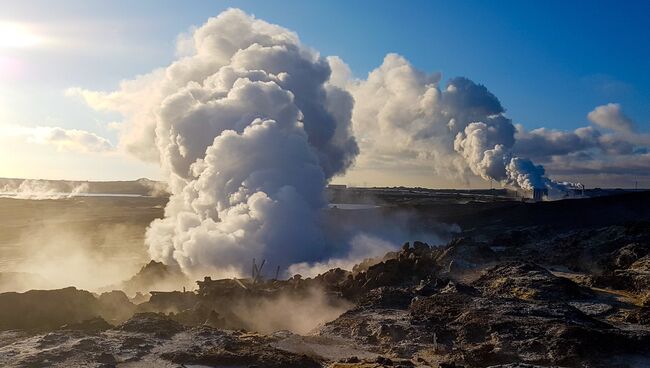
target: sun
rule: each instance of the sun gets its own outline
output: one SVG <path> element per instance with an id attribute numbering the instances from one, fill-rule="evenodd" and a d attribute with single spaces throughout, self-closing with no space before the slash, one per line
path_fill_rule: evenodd
<path id="1" fill-rule="evenodd" d="M 37 46 L 42 43 L 43 39 L 36 34 L 26 26 L 18 23 L 4 22 L 0 22 L 0 49 L 18 49 L 31 48 Z"/>

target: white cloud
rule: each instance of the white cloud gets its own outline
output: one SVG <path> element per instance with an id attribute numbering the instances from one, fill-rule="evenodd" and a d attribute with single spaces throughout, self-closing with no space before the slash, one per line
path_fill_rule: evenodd
<path id="1" fill-rule="evenodd" d="M 58 127 L 36 127 L 31 137 L 31 141 L 41 144 L 49 144 L 55 146 L 59 150 L 63 151 L 84 152 L 105 152 L 113 150 L 113 146 L 108 140 L 93 133 L 87 131 L 75 129 L 65 129 Z"/>
<path id="2" fill-rule="evenodd" d="M 0 125 L 0 132 L 5 136 L 11 136 L 25 139 L 26 142 L 54 146 L 58 151 L 89 153 L 90 152 L 100 153 L 113 151 L 114 148 L 110 141 L 94 133 L 83 130 L 75 129 L 66 129 L 59 127 L 41 126 L 33 127 L 29 127 L 13 125 Z"/>
<path id="3" fill-rule="evenodd" d="M 551 130 L 543 128 L 528 131 L 521 125 L 517 125 L 516 143 L 513 150 L 517 153 L 533 158 L 542 162 L 546 165 L 548 170 L 556 174 L 565 176 L 600 175 L 599 181 L 600 185 L 607 180 L 603 178 L 608 175 L 615 177 L 624 175 L 633 176 L 650 176 L 650 163 L 647 152 L 650 145 L 650 134 L 632 131 L 635 123 L 624 115 L 620 106 L 616 104 L 610 104 L 595 108 L 588 116 L 596 126 L 607 128 L 604 132 L 593 126 L 582 127 L 572 131 Z"/>
<path id="4" fill-rule="evenodd" d="M 630 132 L 634 131 L 634 125 L 631 119 L 624 114 L 619 103 L 610 103 L 608 104 L 596 107 L 593 111 L 589 112 L 587 116 L 590 121 L 597 126 L 619 132 Z"/>
<path id="5" fill-rule="evenodd" d="M 569 175 L 596 174 L 603 175 L 619 175 L 645 177 L 650 177 L 650 154 L 646 151 L 642 151 L 633 155 L 616 155 L 602 156 L 595 158 L 581 153 L 561 156 L 555 156 L 547 166 L 558 174 Z"/>

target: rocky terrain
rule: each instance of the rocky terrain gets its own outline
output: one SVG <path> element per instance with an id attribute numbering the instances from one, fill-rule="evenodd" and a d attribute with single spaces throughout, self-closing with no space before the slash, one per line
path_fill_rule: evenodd
<path id="1" fill-rule="evenodd" d="M 72 288 L 0 294 L 0 366 L 24 367 L 420 367 L 650 367 L 650 223 L 643 211 L 633 222 L 628 218 L 565 228 L 518 220 L 496 232 L 493 224 L 467 230 L 442 247 L 420 242 L 406 243 L 397 251 L 360 263 L 350 271 L 334 269 L 311 279 L 295 276 L 287 280 L 264 279 L 255 274 L 251 279 L 200 280 L 196 291 L 162 291 L 139 294 L 162 279 L 166 285 L 182 285 L 186 280 L 174 269 L 152 262 L 131 278 L 98 294 Z M 309 331 L 286 322 L 303 314 Z"/>

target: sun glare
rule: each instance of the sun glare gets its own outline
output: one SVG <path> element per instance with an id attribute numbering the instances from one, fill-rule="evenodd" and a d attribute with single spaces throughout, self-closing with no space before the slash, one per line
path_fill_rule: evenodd
<path id="1" fill-rule="evenodd" d="M 26 26 L 18 23 L 0 22 L 0 49 L 18 49 L 35 47 L 43 42 L 43 39 L 36 34 Z"/>

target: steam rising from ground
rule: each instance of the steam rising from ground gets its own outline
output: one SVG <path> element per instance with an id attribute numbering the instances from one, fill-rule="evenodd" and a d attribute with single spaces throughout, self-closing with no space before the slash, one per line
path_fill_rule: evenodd
<path id="1" fill-rule="evenodd" d="M 133 244 L 129 244 L 126 234 L 142 232 L 141 228 L 136 225 L 114 224 L 95 227 L 89 230 L 74 227 L 74 222 L 63 215 L 53 223 L 34 226 L 24 229 L 21 238 L 16 242 L 21 248 L 13 264 L 4 266 L 16 273 L 3 272 L 7 282 L 0 282 L 0 291 L 23 291 L 31 289 L 52 289 L 73 286 L 87 290 L 97 290 L 107 285 L 119 283 L 125 279 L 125 275 L 133 275 L 144 260 L 132 251 L 138 248 Z"/>
<path id="2" fill-rule="evenodd" d="M 0 191 L 0 198 L 11 198 L 37 200 L 71 198 L 81 193 L 85 193 L 88 189 L 88 185 L 85 183 L 74 185 L 68 185 L 64 188 L 57 187 L 46 181 L 36 180 L 24 180 L 19 183 L 11 184 L 5 184 Z"/>
<path id="3" fill-rule="evenodd" d="M 253 330 L 262 333 L 270 333 L 282 330 L 288 330 L 297 334 L 306 335 L 325 323 L 333 320 L 352 307 L 352 304 L 342 299 L 329 298 L 325 292 L 319 289 L 313 289 L 299 295 L 285 294 L 270 299 L 248 300 L 237 304 L 233 307 L 232 311 Z"/>
<path id="4" fill-rule="evenodd" d="M 446 244 L 461 229 L 456 225 L 449 225 L 441 223 L 426 223 L 417 212 L 391 210 L 388 214 L 380 211 L 367 211 L 363 215 L 347 217 L 340 219 L 335 215 L 328 225 L 327 232 L 332 242 L 340 244 L 338 248 L 332 249 L 328 258 L 318 262 L 302 262 L 291 265 L 288 270 L 288 275 L 300 274 L 305 277 L 314 277 L 336 267 L 351 271 L 354 266 L 362 263 L 367 266 L 379 262 L 389 252 L 398 250 L 404 242 L 422 241 L 434 246 Z"/>
<path id="5" fill-rule="evenodd" d="M 356 265 L 367 259 L 383 256 L 385 253 L 396 250 L 396 244 L 367 234 L 362 233 L 354 237 L 350 243 L 350 248 L 347 254 L 341 257 L 335 257 L 325 261 L 312 263 L 304 262 L 291 265 L 288 270 L 288 274 L 298 274 L 305 277 L 313 277 L 335 268 L 340 268 L 346 270 L 351 270 Z"/>
<path id="6" fill-rule="evenodd" d="M 343 90 L 328 84 L 331 71 L 328 62 L 314 51 L 302 46 L 295 34 L 281 27 L 270 24 L 233 9 L 212 18 L 183 41 L 184 49 L 190 53 L 168 67 L 123 84 L 122 91 L 103 95 L 84 93 L 87 100 L 99 99 L 108 105 L 124 102 L 120 96 L 129 96 L 133 102 L 120 108 L 131 123 L 128 136 L 139 138 L 127 142 L 132 151 L 147 157 L 157 156 L 168 177 L 172 194 L 163 219 L 154 221 L 146 234 L 152 259 L 179 265 L 186 273 L 196 275 L 239 276 L 253 258 L 265 258 L 269 264 L 286 266 L 296 261 L 321 259 L 326 253 L 326 244 L 319 226 L 319 211 L 324 207 L 323 190 L 328 179 L 347 170 L 357 152 L 357 146 L 350 133 L 352 97 Z M 152 154 L 152 142 L 157 154 Z"/>

